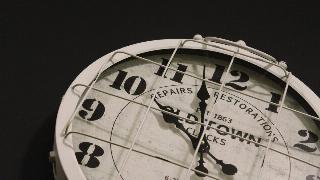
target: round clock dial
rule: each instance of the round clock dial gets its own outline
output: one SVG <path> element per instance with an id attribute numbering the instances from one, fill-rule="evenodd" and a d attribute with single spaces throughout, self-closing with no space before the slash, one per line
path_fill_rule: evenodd
<path id="1" fill-rule="evenodd" d="M 201 48 L 169 48 L 137 53 L 139 57 L 114 58 L 105 65 L 91 83 L 79 80 L 69 90 L 78 100 L 74 113 L 68 112 L 71 117 L 65 129 L 64 144 L 69 152 L 73 152 L 73 165 L 78 171 L 73 173 L 88 179 L 162 179 L 167 180 L 190 179 L 303 179 L 310 180 L 318 178 L 319 167 L 319 122 L 316 115 L 317 109 L 310 108 L 316 103 L 311 103 L 295 90 L 296 79 L 282 67 L 266 61 L 258 61 L 243 55 L 237 47 L 232 47 L 236 52 L 232 54 L 203 47 Z M 62 163 L 65 174 L 69 169 Z"/>

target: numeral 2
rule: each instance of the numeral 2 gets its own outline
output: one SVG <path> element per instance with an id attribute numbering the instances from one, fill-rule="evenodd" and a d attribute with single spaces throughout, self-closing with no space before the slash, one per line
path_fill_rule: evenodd
<path id="1" fill-rule="evenodd" d="M 79 145 L 79 150 L 80 148 L 81 152 L 77 152 L 75 153 L 77 160 L 80 165 L 83 165 L 90 168 L 95 168 L 99 166 L 100 164 L 100 162 L 97 157 L 100 156 L 102 156 L 104 154 L 104 150 L 99 146 L 89 142 L 81 142 Z M 87 162 L 83 162 L 83 161 L 87 155 L 88 159 Z M 90 152 L 89 150 L 90 148 Z"/>
<path id="2" fill-rule="evenodd" d="M 246 89 L 248 87 L 246 86 L 241 86 L 236 83 L 243 83 L 248 81 L 249 80 L 249 76 L 245 73 L 237 70 L 232 70 L 230 73 L 231 75 L 236 77 L 238 76 L 240 77 L 236 80 L 233 80 L 229 82 L 228 81 L 225 85 L 233 88 L 237 90 L 242 91 Z M 209 79 L 210 81 L 218 83 L 221 83 L 221 79 L 225 69 L 225 66 L 221 66 L 221 65 L 216 64 L 215 63 L 216 67 L 213 74 L 211 79 Z"/>
<path id="3" fill-rule="evenodd" d="M 306 180 L 320 180 L 320 177 L 315 175 L 308 175 L 307 177 L 306 175 Z"/>
<path id="4" fill-rule="evenodd" d="M 235 83 L 239 83 L 246 82 L 249 80 L 249 76 L 243 72 L 235 70 L 234 70 L 229 73 L 233 76 L 239 76 L 239 79 L 230 81 L 231 82 L 226 83 L 226 86 L 229 86 L 237 90 L 242 91 L 246 89 L 248 87 L 246 86 L 241 86 Z"/>
<path id="5" fill-rule="evenodd" d="M 294 147 L 296 147 L 303 150 L 307 152 L 313 152 L 317 150 L 317 147 L 313 147 L 313 148 L 308 146 L 304 144 L 301 143 L 315 143 L 317 142 L 319 138 L 318 137 L 315 133 L 312 132 L 307 130 L 299 130 L 298 133 L 301 137 L 307 137 L 307 140 L 299 141 L 299 143 L 295 144 L 294 143 Z"/>

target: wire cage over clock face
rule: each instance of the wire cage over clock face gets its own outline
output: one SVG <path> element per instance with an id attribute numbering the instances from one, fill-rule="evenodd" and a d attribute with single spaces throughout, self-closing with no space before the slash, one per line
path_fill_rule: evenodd
<path id="1" fill-rule="evenodd" d="M 69 137 L 78 165 L 87 179 L 163 179 L 167 180 L 182 179 L 300 179 L 311 180 L 318 177 L 319 169 L 319 119 L 313 109 L 292 87 L 292 75 L 276 63 L 252 55 L 252 59 L 256 58 L 259 65 L 251 64 L 237 46 L 232 46 L 233 53 L 229 54 L 203 49 L 194 49 L 182 48 L 180 44 L 177 48 L 157 50 L 131 55 L 122 51 L 129 56 L 118 62 L 116 54 L 103 66 L 90 84 L 81 83 L 72 85 L 71 91 L 81 99 L 66 126 L 64 137 Z"/>

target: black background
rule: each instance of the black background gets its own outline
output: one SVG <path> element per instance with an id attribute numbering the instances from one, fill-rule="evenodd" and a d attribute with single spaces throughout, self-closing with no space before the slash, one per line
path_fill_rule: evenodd
<path id="1" fill-rule="evenodd" d="M 33 180 L 38 180 L 52 179 L 51 167 L 48 161 L 48 153 L 52 147 L 56 113 L 61 99 L 65 91 L 74 78 L 88 65 L 98 58 L 114 50 L 131 44 L 149 40 L 171 38 L 192 38 L 194 34 L 199 33 L 205 36 L 216 36 L 235 41 L 241 39 L 251 46 L 266 52 L 281 60 L 286 61 L 291 72 L 303 81 L 319 96 L 320 94 L 319 66 L 320 36 L 320 18 L 318 6 L 306 3 L 302 4 L 287 2 L 282 4 L 261 2 L 227 1 L 223 3 L 216 1 L 204 2 L 196 1 L 189 3 L 183 1 L 179 3 L 162 1 L 145 3 L 137 2 L 124 2 L 94 3 L 87 1 L 75 1 L 47 3 L 41 1 L 35 2 L 14 1 L 0 4 L 0 43 L 1 71 L 0 78 L 1 82 L 0 155 L 0 180 L 28 179 Z"/>

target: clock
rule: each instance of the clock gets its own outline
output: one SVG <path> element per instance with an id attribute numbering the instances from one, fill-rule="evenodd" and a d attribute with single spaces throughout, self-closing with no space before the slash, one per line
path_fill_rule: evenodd
<path id="1" fill-rule="evenodd" d="M 248 46 L 242 41 L 234 42 L 218 38 L 195 35 L 193 39 L 170 39 L 150 41 L 131 45 L 110 53 L 92 63 L 74 80 L 63 97 L 57 117 L 55 135 L 54 149 L 50 154 L 56 180 L 65 179 L 75 180 L 88 179 L 105 179 L 134 180 L 142 179 L 175 180 L 222 179 L 245 180 L 268 179 L 287 180 L 291 179 L 308 180 L 320 179 L 320 148 L 319 143 L 320 129 L 320 100 L 307 86 L 288 71 L 286 62 L 277 60 L 269 55 Z"/>

